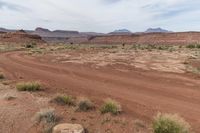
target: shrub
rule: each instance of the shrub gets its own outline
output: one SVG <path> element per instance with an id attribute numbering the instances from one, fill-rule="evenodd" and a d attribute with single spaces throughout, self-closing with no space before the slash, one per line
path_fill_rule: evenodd
<path id="1" fill-rule="evenodd" d="M 166 114 L 162 114 L 160 113 L 154 118 L 153 125 L 153 132 L 156 133 L 189 133 L 190 127 L 190 125 L 182 118 L 177 115 Z"/>
<path id="2" fill-rule="evenodd" d="M 194 44 L 190 44 L 185 47 L 188 48 L 192 49 L 196 47 Z"/>
<path id="3" fill-rule="evenodd" d="M 43 122 L 48 123 L 55 123 L 57 120 L 57 116 L 55 114 L 55 110 L 53 108 L 50 108 L 46 109 L 42 109 L 38 112 L 35 114 L 34 119 L 37 123 Z"/>
<path id="4" fill-rule="evenodd" d="M 200 44 L 198 44 L 197 43 L 196 48 L 200 48 Z"/>
<path id="5" fill-rule="evenodd" d="M 121 105 L 115 101 L 110 99 L 106 100 L 105 102 L 100 109 L 100 112 L 103 114 L 107 113 L 111 113 L 115 115 L 119 114 L 119 112 L 120 114 L 122 110 L 121 109 Z"/>
<path id="6" fill-rule="evenodd" d="M 34 48 L 34 45 L 30 44 L 27 44 L 26 43 L 25 48 Z"/>
<path id="7" fill-rule="evenodd" d="M 86 111 L 91 110 L 95 108 L 94 104 L 88 99 L 86 98 L 80 98 L 77 105 L 77 111 Z"/>
<path id="8" fill-rule="evenodd" d="M 0 73 L 0 80 L 5 78 L 3 74 Z"/>
<path id="9" fill-rule="evenodd" d="M 34 48 L 37 44 L 34 42 L 30 43 L 29 43 L 25 45 L 25 48 Z"/>
<path id="10" fill-rule="evenodd" d="M 75 105 L 75 101 L 74 101 L 73 97 L 65 95 L 59 95 L 55 97 L 54 100 L 55 102 L 61 105 L 70 105 L 68 106 L 72 105 Z"/>
<path id="11" fill-rule="evenodd" d="M 40 83 L 36 82 L 21 82 L 23 83 L 18 83 L 16 86 L 17 90 L 20 91 L 37 91 L 41 89 L 41 87 Z"/>

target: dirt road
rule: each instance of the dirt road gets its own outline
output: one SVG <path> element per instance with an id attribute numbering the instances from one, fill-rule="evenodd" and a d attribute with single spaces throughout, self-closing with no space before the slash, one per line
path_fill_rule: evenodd
<path id="1" fill-rule="evenodd" d="M 47 85 L 47 94 L 62 93 L 64 92 L 76 95 L 84 95 L 97 100 L 98 105 L 103 99 L 110 97 L 115 99 L 121 103 L 127 116 L 139 118 L 146 120 L 151 120 L 158 111 L 170 113 L 178 113 L 191 123 L 195 131 L 200 131 L 200 79 L 184 74 L 169 73 L 153 71 L 147 71 L 139 69 L 131 69 L 128 71 L 120 71 L 112 69 L 112 67 L 96 68 L 91 67 L 88 65 L 80 65 L 71 63 L 63 64 L 57 64 L 46 61 L 39 61 L 39 59 L 25 55 L 21 52 L 0 53 L 0 66 L 8 77 L 9 79 L 18 80 L 16 79 L 31 80 L 38 80 Z"/>

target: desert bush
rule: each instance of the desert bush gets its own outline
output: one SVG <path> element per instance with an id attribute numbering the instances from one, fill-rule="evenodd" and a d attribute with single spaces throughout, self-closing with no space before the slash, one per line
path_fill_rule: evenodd
<path id="1" fill-rule="evenodd" d="M 38 112 L 35 114 L 34 119 L 37 123 L 43 122 L 48 123 L 55 123 L 57 120 L 58 119 L 55 113 L 55 110 L 53 108 L 50 108 L 46 109 L 42 109 Z"/>
<path id="2" fill-rule="evenodd" d="M 25 44 L 25 48 L 34 48 L 37 44 L 34 42 L 29 43 Z"/>
<path id="3" fill-rule="evenodd" d="M 26 43 L 25 48 L 34 48 L 34 45 L 30 44 L 27 44 Z"/>
<path id="4" fill-rule="evenodd" d="M 0 80 L 5 78 L 5 76 L 4 75 L 0 73 Z"/>
<path id="5" fill-rule="evenodd" d="M 41 87 L 40 83 L 36 82 L 24 82 L 16 84 L 16 87 L 18 91 L 38 91 L 42 88 Z"/>
<path id="6" fill-rule="evenodd" d="M 107 100 L 106 100 L 104 104 L 101 106 L 100 111 L 102 114 L 108 113 L 112 113 L 112 114 L 116 115 L 120 113 L 121 113 L 122 109 L 121 110 L 121 105 L 115 101 L 113 100 L 109 99 Z"/>
<path id="7" fill-rule="evenodd" d="M 104 49 L 114 49 L 118 48 L 118 46 L 110 45 L 99 45 L 99 48 Z"/>
<path id="8" fill-rule="evenodd" d="M 191 49 L 196 48 L 196 45 L 192 44 L 190 44 L 186 46 L 186 48 L 190 48 Z"/>
<path id="9" fill-rule="evenodd" d="M 189 133 L 190 129 L 190 126 L 184 119 L 177 115 L 166 114 L 162 114 L 160 113 L 154 118 L 153 125 L 153 132 L 156 133 Z"/>
<path id="10" fill-rule="evenodd" d="M 94 109 L 95 107 L 91 100 L 90 100 L 86 98 L 81 98 L 78 100 L 77 107 L 77 111 L 86 111 Z"/>
<path id="11" fill-rule="evenodd" d="M 196 47 L 197 48 L 199 49 L 200 48 L 200 44 L 197 44 Z"/>
<path id="12" fill-rule="evenodd" d="M 53 101 L 54 101 L 58 104 L 63 105 L 67 105 L 72 106 L 70 105 L 75 105 L 75 102 L 73 97 L 72 96 L 64 95 L 59 95 L 55 97 Z"/>

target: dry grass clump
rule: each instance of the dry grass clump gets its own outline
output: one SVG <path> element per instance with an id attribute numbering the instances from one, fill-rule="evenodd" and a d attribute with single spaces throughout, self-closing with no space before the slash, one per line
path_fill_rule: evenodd
<path id="1" fill-rule="evenodd" d="M 77 111 L 82 111 L 86 112 L 86 111 L 94 109 L 95 107 L 92 101 L 87 98 L 81 98 L 78 100 L 77 107 Z"/>
<path id="2" fill-rule="evenodd" d="M 47 109 L 42 109 L 38 112 L 35 114 L 34 119 L 37 123 L 44 122 L 49 124 L 50 123 L 55 123 L 57 121 L 57 117 L 55 113 L 55 110 L 53 108 L 49 108 Z"/>
<path id="3" fill-rule="evenodd" d="M 75 105 L 75 101 L 73 97 L 72 96 L 64 95 L 59 95 L 57 96 L 52 100 L 58 104 L 63 105 L 67 105 L 71 106 Z"/>
<path id="4" fill-rule="evenodd" d="M 41 87 L 40 83 L 36 82 L 22 82 L 17 84 L 16 83 L 16 87 L 18 91 L 38 91 L 42 88 Z"/>
<path id="5" fill-rule="evenodd" d="M 42 109 L 38 112 L 37 112 L 33 118 L 34 122 L 36 122 L 36 124 L 42 125 L 43 129 L 43 132 L 46 133 L 52 133 L 52 131 L 53 127 L 57 124 L 58 120 L 59 120 L 56 114 L 55 115 L 55 110 L 52 108 L 48 108 L 46 109 Z"/>
<path id="6" fill-rule="evenodd" d="M 109 99 L 105 101 L 105 103 L 101 106 L 100 111 L 102 114 L 109 113 L 114 114 L 112 115 L 116 115 L 122 112 L 122 110 L 121 105 L 117 102 L 111 99 Z"/>
<path id="7" fill-rule="evenodd" d="M 190 131 L 190 126 L 184 119 L 177 115 L 165 114 L 158 113 L 158 115 L 154 118 L 153 125 L 153 132 L 156 133 L 189 133 Z"/>

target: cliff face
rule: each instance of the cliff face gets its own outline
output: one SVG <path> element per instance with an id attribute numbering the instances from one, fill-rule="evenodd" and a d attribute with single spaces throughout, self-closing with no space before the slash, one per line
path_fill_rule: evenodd
<path id="1" fill-rule="evenodd" d="M 114 35 L 100 36 L 92 37 L 89 41 L 89 43 L 96 44 L 120 44 L 124 43 L 129 44 L 174 44 L 172 45 L 181 44 L 187 44 L 196 43 L 200 43 L 200 32 L 181 32 L 179 33 L 146 33 L 127 35 Z"/>

